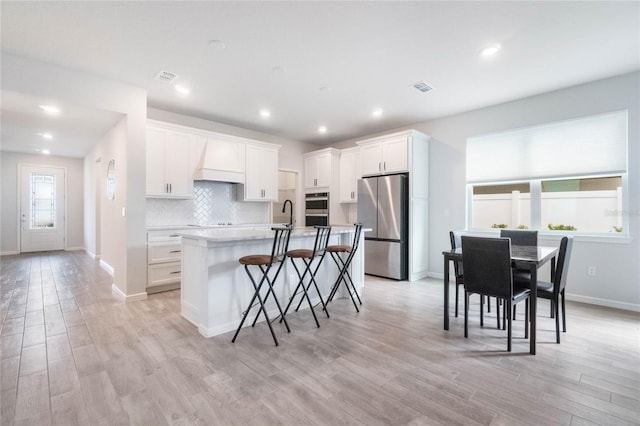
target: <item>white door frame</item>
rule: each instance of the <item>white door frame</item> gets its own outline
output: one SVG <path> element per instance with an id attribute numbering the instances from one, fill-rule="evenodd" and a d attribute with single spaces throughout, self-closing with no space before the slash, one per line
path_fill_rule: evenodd
<path id="1" fill-rule="evenodd" d="M 67 193 L 67 177 L 68 175 L 66 167 L 42 164 L 18 163 L 17 172 L 16 209 L 16 221 L 17 243 L 17 251 L 22 254 L 22 224 L 21 220 L 22 198 L 22 189 L 23 187 L 22 174 L 23 167 L 46 168 L 60 169 L 63 173 L 63 182 L 64 186 L 63 190 L 64 204 L 63 231 L 63 250 L 67 250 L 67 223 L 66 219 L 68 206 L 67 205 L 68 194 Z"/>

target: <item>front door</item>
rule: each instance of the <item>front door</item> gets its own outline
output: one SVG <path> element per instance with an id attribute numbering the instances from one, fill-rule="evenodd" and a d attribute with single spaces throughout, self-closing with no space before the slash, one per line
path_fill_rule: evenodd
<path id="1" fill-rule="evenodd" d="M 20 225 L 21 229 L 20 236 L 20 252 L 27 252 L 57 250 L 64 249 L 65 223 L 65 169 L 56 167 L 20 165 L 21 182 L 20 195 Z"/>

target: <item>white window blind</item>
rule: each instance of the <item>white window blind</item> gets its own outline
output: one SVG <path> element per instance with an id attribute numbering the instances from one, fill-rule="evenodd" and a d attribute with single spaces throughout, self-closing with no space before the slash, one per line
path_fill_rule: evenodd
<path id="1" fill-rule="evenodd" d="M 467 140 L 466 165 L 467 183 L 473 183 L 545 178 L 606 173 L 624 173 L 627 169 L 627 110 L 525 128 L 501 133 L 472 137 Z"/>

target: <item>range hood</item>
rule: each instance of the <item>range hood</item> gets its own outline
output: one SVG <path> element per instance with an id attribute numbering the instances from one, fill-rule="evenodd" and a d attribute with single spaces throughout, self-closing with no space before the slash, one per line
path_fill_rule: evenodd
<path id="1" fill-rule="evenodd" d="M 234 152 L 234 146 L 225 146 L 225 143 L 221 143 L 217 141 L 208 140 L 201 158 L 200 163 L 194 175 L 194 180 L 201 180 L 245 184 L 244 158 L 240 169 L 237 167 L 237 152 Z M 234 170 L 234 163 L 236 166 Z"/>

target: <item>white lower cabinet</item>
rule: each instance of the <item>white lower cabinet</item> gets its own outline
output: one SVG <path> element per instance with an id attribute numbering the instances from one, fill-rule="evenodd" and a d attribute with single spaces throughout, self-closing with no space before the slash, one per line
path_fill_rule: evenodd
<path id="1" fill-rule="evenodd" d="M 176 289 L 180 287 L 182 273 L 181 268 L 182 248 L 181 237 L 175 234 L 173 230 L 163 230 L 161 231 L 148 231 L 147 242 L 148 266 L 147 293 Z"/>

